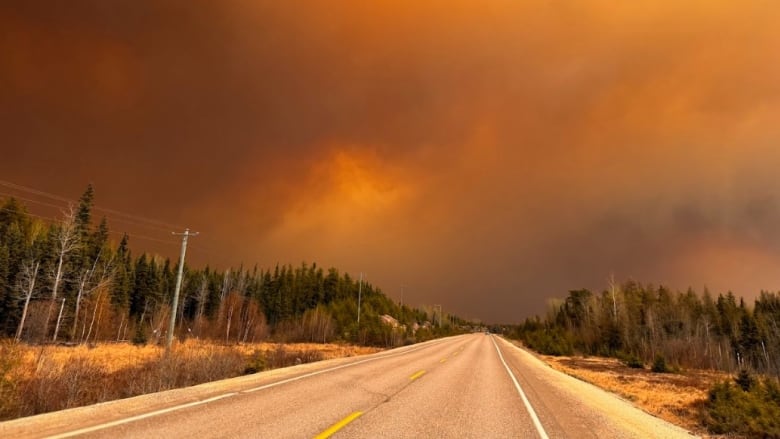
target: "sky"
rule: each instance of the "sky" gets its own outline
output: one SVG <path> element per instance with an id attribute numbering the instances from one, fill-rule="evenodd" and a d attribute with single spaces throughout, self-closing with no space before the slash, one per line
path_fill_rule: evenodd
<path id="1" fill-rule="evenodd" d="M 188 250 L 188 264 L 219 266 L 313 263 L 364 276 L 391 297 L 413 305 L 441 304 L 446 312 L 493 322 L 514 322 L 544 311 L 550 299 L 577 288 L 604 289 L 608 277 L 663 285 L 755 297 L 760 290 L 780 291 L 780 25 L 780 2 L 687 1 L 615 2 L 416 0 L 91 1 L 53 2 L 10 0 L 0 6 L 0 181 L 76 199 L 90 182 L 96 189 L 96 205 L 200 232 Z M 145 228 L 108 217 L 111 229 L 130 233 L 133 248 L 176 257 L 179 244 L 166 227 Z M 4 185 L 0 194 L 30 198 L 30 211 L 53 216 L 37 195 Z"/>

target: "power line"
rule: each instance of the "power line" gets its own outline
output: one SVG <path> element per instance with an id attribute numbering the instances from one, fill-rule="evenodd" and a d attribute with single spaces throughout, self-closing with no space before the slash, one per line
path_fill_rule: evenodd
<path id="1" fill-rule="evenodd" d="M 36 200 L 30 198 L 26 198 L 15 194 L 0 191 L 0 195 L 2 195 L 16 199 L 25 201 L 54 208 L 61 209 L 65 206 L 48 203 Z"/>
<path id="2" fill-rule="evenodd" d="M 93 204 L 92 209 L 106 213 L 105 217 L 112 223 L 121 223 L 159 232 L 167 232 L 172 229 L 182 229 L 182 227 L 162 221 L 99 206 Z M 28 202 L 57 209 L 64 209 L 68 205 L 77 203 L 79 201 L 56 194 L 7 181 L 0 180 L 0 185 L 13 190 L 27 193 L 65 203 L 67 205 L 60 205 L 37 200 L 0 190 L 0 194 Z M 178 245 L 177 243 L 167 240 L 129 232 L 109 231 L 109 233 L 121 236 L 127 234 L 129 238 L 172 245 Z M 230 257 L 199 244 L 192 247 L 219 259 L 224 263 L 229 263 Z M 28 215 L 45 220 L 61 223 L 61 220 L 25 212 Z"/>
<path id="3" fill-rule="evenodd" d="M 0 180 L 0 185 L 27 192 L 61 201 L 70 203 L 75 201 L 61 196 L 49 193 L 35 189 L 23 186 L 10 182 Z"/>
<path id="4" fill-rule="evenodd" d="M 125 231 L 109 230 L 108 233 L 113 235 L 120 236 L 126 235 L 133 240 L 140 240 L 164 244 L 174 246 L 180 245 L 177 241 L 173 241 Z M 230 262 L 230 258 L 225 255 L 210 248 L 199 245 L 191 245 L 191 247 L 219 259 L 219 262 L 225 264 Z M 61 219 L 39 215 L 24 211 L 23 214 L 29 216 L 53 223 L 62 223 Z M 19 212 L 11 209 L 0 207 L 0 211 L 5 211 L 15 213 Z M 16 198 L 23 199 L 21 197 Z"/>
<path id="5" fill-rule="evenodd" d="M 172 229 L 182 229 L 182 227 L 162 221 L 128 213 L 113 209 L 103 207 L 96 205 L 91 206 L 95 210 L 104 212 L 136 221 L 148 223 L 160 227 L 164 227 L 166 231 Z M 78 203 L 78 201 L 55 194 L 37 189 L 24 186 L 11 182 L 0 180 L 0 186 L 4 186 L 19 191 L 31 193 L 40 196 L 68 203 Z"/>
<path id="6" fill-rule="evenodd" d="M 178 242 L 156 238 L 134 233 L 109 230 L 108 233 L 117 235 L 121 236 L 126 235 L 130 238 L 156 242 L 170 245 L 174 245 L 178 246 Z M 54 218 L 35 214 L 28 212 L 22 212 L 24 215 L 33 217 L 53 223 L 62 223 L 61 219 Z M 9 212 L 16 213 L 19 212 L 8 208 L 4 208 L 0 207 L 0 211 L 5 211 Z"/>
<path id="7" fill-rule="evenodd" d="M 207 247 L 203 247 L 202 245 L 198 244 L 189 244 L 192 248 L 197 250 L 201 252 L 204 252 L 213 257 L 217 258 L 222 264 L 229 265 L 230 259 L 225 255 L 221 253 L 215 251 Z"/>
<path id="8" fill-rule="evenodd" d="M 137 221 L 115 217 L 108 215 L 103 216 L 114 223 L 120 223 L 129 224 L 152 230 L 164 232 L 168 232 L 169 229 L 145 224 Z M 3 195 L 28 202 L 49 207 L 60 209 L 67 207 L 67 206 L 58 205 L 20 196 L 18 195 L 0 191 L 0 195 Z"/>
<path id="9" fill-rule="evenodd" d="M 61 222 L 61 220 L 58 220 L 54 218 L 42 216 L 27 212 L 21 212 L 25 215 L 30 216 L 41 219 L 56 222 Z M 0 210 L 9 212 L 14 213 L 19 213 L 18 211 L 7 208 L 0 207 Z"/>
<path id="10" fill-rule="evenodd" d="M 110 234 L 122 235 L 122 236 L 126 235 L 130 238 L 156 242 L 170 245 L 174 245 L 178 246 L 178 243 L 174 241 L 160 239 L 132 233 L 115 231 L 109 231 Z"/>

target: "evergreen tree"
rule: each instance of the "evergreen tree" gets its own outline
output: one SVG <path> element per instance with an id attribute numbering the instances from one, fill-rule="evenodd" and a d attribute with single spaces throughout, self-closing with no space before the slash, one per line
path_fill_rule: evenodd
<path id="1" fill-rule="evenodd" d="M 739 324 L 739 335 L 734 340 L 734 346 L 742 362 L 747 362 L 746 364 L 756 365 L 762 362 L 761 338 L 759 332 L 755 319 L 748 313 L 744 313 L 741 318 Z"/>
<path id="2" fill-rule="evenodd" d="M 88 241 L 91 226 L 91 210 L 93 205 L 94 193 L 93 185 L 89 184 L 80 198 L 77 209 L 75 219 L 75 226 L 77 232 L 83 243 Z"/>
<path id="3" fill-rule="evenodd" d="M 10 265 L 8 248 L 4 244 L 0 243 L 0 337 L 5 336 L 10 336 L 14 328 L 12 324 L 17 311 L 16 302 L 12 289 L 12 285 L 9 279 L 9 265 Z"/>

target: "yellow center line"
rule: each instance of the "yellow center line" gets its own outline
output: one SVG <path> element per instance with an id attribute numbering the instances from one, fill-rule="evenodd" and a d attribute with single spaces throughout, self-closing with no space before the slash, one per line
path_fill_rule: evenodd
<path id="1" fill-rule="evenodd" d="M 330 427 L 326 430 L 314 437 L 314 439 L 324 439 L 328 438 L 337 432 L 348 424 L 356 419 L 361 416 L 364 412 L 356 411 Z"/>
<path id="2" fill-rule="evenodd" d="M 440 363 L 443 363 L 447 361 L 447 360 L 446 358 L 442 358 L 440 361 Z"/>
<path id="3" fill-rule="evenodd" d="M 425 370 L 421 370 L 410 376 L 410 380 L 414 380 L 417 379 L 426 373 L 426 371 Z"/>

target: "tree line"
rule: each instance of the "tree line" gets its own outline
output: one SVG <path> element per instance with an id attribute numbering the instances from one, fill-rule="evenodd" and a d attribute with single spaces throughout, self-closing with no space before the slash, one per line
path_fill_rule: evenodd
<path id="1" fill-rule="evenodd" d="M 94 192 L 91 184 L 77 202 L 64 211 L 62 221 L 46 222 L 29 214 L 25 205 L 13 198 L 6 198 L 0 206 L 0 336 L 28 342 L 86 342 L 109 341 L 159 342 L 165 333 L 171 312 L 178 313 L 175 334 L 178 338 L 195 337 L 237 343 L 264 340 L 326 342 L 341 340 L 373 345 L 392 346 L 446 334 L 463 327 L 468 323 L 454 317 L 440 318 L 435 312 L 397 304 L 370 283 L 360 282 L 334 268 L 326 270 L 314 264 L 284 265 L 265 270 L 258 267 L 217 270 L 208 266 L 198 269 L 185 265 L 179 309 L 170 310 L 179 262 L 145 253 L 134 256 L 126 233 L 117 244 L 109 239 L 109 226 L 105 217 L 94 225 L 92 216 Z M 361 316 L 357 323 L 359 293 Z"/>
<path id="2" fill-rule="evenodd" d="M 572 290 L 565 299 L 552 302 L 546 315 L 526 319 L 524 323 L 512 328 L 514 336 L 523 340 L 529 347 L 547 354 L 560 355 L 581 354 L 618 357 L 632 364 L 650 364 L 657 362 L 674 366 L 720 370 L 731 372 L 744 369 L 780 377 L 780 293 L 762 291 L 751 306 L 731 292 L 714 296 L 706 289 L 700 294 L 690 288 L 686 292 L 673 291 L 663 286 L 644 285 L 631 280 L 619 285 L 611 278 L 608 288 L 597 294 L 586 289 Z"/>

